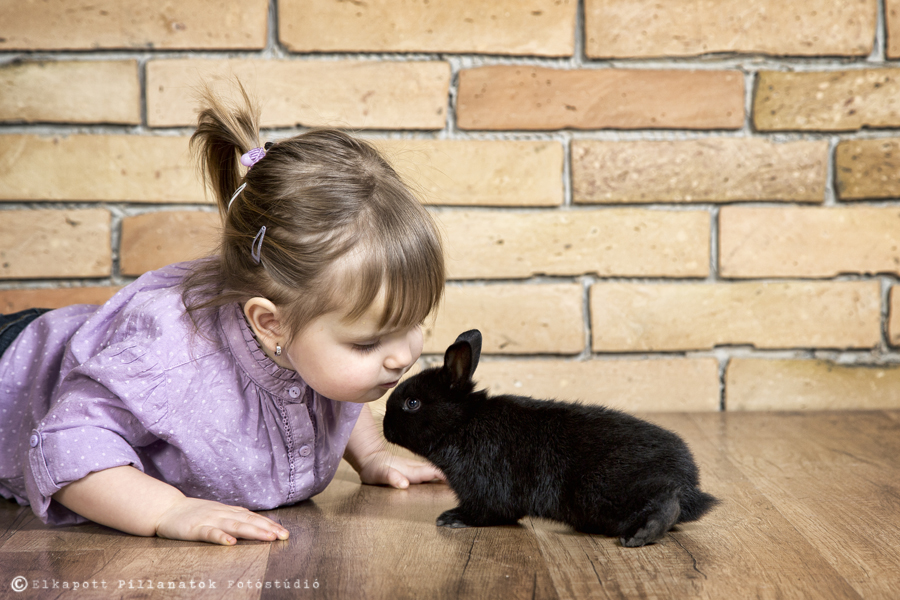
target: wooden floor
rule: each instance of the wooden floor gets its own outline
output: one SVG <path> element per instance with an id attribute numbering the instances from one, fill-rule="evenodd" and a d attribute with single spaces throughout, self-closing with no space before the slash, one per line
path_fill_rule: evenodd
<path id="1" fill-rule="evenodd" d="M 612 539 L 579 534 L 553 522 L 525 519 L 517 526 L 451 531 L 434 525 L 437 514 L 454 505 L 453 495 L 444 484 L 417 485 L 406 491 L 361 485 L 345 464 L 330 487 L 314 500 L 268 513 L 292 531 L 289 542 L 243 543 L 231 548 L 128 536 L 94 525 L 55 529 L 45 527 L 26 510 L 0 500 L 0 598 L 146 597 L 151 598 L 269 598 L 274 597 L 359 598 L 811 598 L 900 598 L 900 411 L 808 413 L 660 414 L 648 418 L 683 435 L 701 466 L 703 488 L 724 500 L 721 506 L 701 521 L 680 527 L 654 546 L 627 550 Z M 29 588 L 20 593 L 11 592 L 15 577 L 24 577 Z"/>

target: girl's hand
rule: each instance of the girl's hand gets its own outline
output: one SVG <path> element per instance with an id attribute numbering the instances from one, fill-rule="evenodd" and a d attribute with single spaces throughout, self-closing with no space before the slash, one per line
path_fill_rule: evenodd
<path id="1" fill-rule="evenodd" d="M 182 497 L 171 505 L 160 515 L 156 530 L 156 535 L 165 538 L 193 541 L 201 541 L 226 545 L 234 545 L 238 538 L 265 541 L 286 540 L 289 535 L 288 531 L 274 521 L 243 508 L 231 506 L 212 501 L 186 497 Z"/>
<path id="2" fill-rule="evenodd" d="M 54 494 L 53 498 L 74 512 L 95 522 L 132 534 L 144 536 L 157 536 L 181 540 L 202 541 L 227 545 L 235 545 L 237 537 L 265 541 L 286 540 L 289 534 L 284 528 L 271 520 L 242 508 L 225 505 L 217 502 L 185 497 L 183 493 L 172 486 L 147 475 L 132 466 L 121 466 L 95 472 L 67 485 Z"/>
<path id="3" fill-rule="evenodd" d="M 361 461 L 358 471 L 361 481 L 366 484 L 385 485 L 400 489 L 407 489 L 411 483 L 415 484 L 432 481 L 446 481 L 444 474 L 432 464 L 419 460 L 396 456 L 386 450 L 378 450 L 368 455 Z"/>

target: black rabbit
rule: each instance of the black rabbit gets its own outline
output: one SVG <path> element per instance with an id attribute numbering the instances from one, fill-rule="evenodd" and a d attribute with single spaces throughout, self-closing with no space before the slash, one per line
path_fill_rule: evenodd
<path id="1" fill-rule="evenodd" d="M 676 434 L 632 416 L 607 408 L 509 395 L 491 396 L 484 391 L 476 391 L 472 376 L 480 357 L 481 335 L 476 329 L 461 334 L 446 352 L 443 366 L 427 369 L 400 384 L 388 399 L 384 425 L 385 438 L 428 459 L 443 471 L 460 504 L 438 516 L 437 525 L 448 527 L 488 526 L 514 523 L 526 515 L 562 521 L 581 531 L 619 537 L 623 546 L 638 547 L 659 540 L 674 524 L 698 519 L 719 501 L 698 489 L 698 470 L 686 444 Z"/>

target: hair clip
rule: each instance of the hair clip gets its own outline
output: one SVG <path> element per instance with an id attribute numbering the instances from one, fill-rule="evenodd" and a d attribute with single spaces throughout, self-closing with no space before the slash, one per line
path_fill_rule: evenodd
<path id="1" fill-rule="evenodd" d="M 226 212 L 229 211 L 232 204 L 237 197 L 246 187 L 247 183 L 246 182 L 238 187 L 230 199 L 227 205 Z"/>
<path id="2" fill-rule="evenodd" d="M 266 230 L 266 226 L 262 226 L 255 237 L 251 246 L 251 256 L 258 265 L 261 261 L 261 249 L 265 234 Z"/>
<path id="3" fill-rule="evenodd" d="M 249 169 L 265 156 L 266 152 L 263 148 L 258 147 L 250 150 L 241 156 L 240 163 Z"/>

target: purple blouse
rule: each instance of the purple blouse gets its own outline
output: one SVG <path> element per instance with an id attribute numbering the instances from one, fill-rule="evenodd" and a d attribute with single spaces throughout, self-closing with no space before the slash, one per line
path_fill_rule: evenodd
<path id="1" fill-rule="evenodd" d="M 176 487 L 186 495 L 259 510 L 295 503 L 321 492 L 333 478 L 362 405 L 329 400 L 308 387 L 296 372 L 281 368 L 265 355 L 253 336 L 237 303 L 220 308 L 213 330 L 196 334 L 186 316 L 179 285 L 192 263 L 181 263 L 148 273 L 122 290 L 103 306 L 77 305 L 48 312 L 29 324 L 0 359 L 0 495 L 30 506 L 43 521 L 59 525 L 86 521 L 50 498 L 56 491 L 92 472 L 129 464 Z"/>

